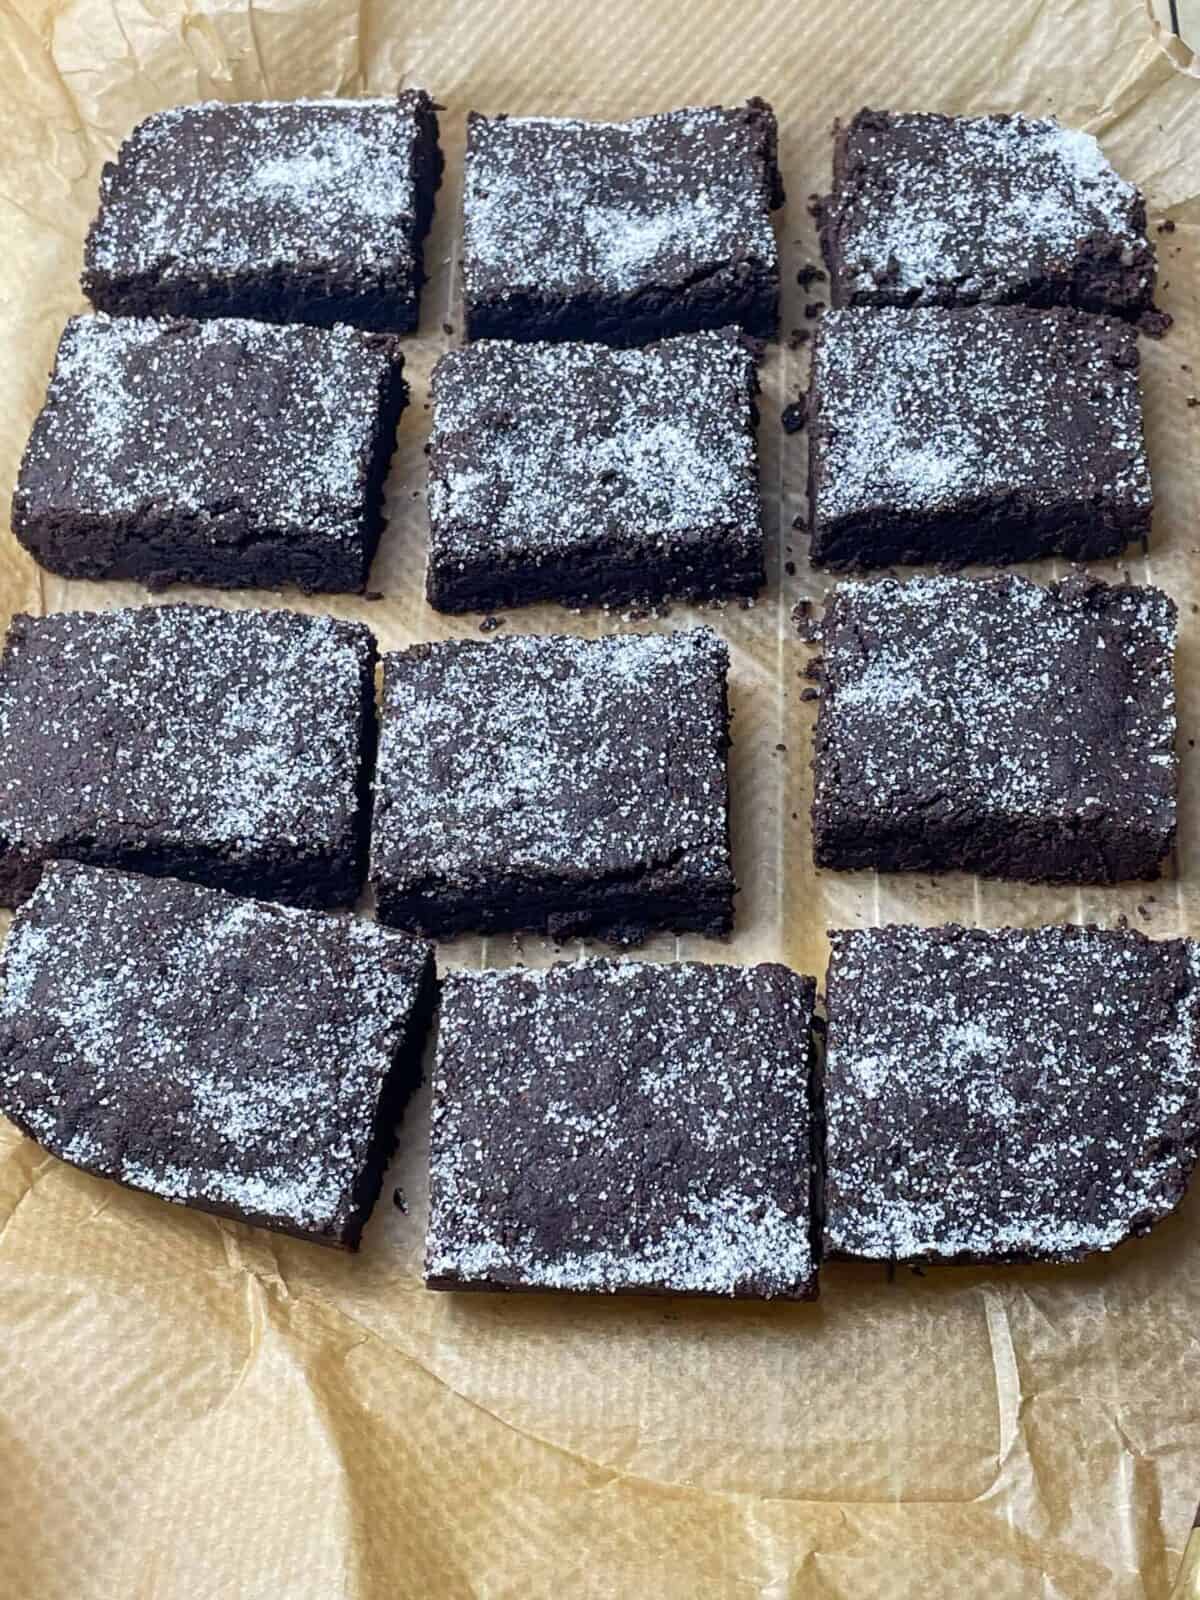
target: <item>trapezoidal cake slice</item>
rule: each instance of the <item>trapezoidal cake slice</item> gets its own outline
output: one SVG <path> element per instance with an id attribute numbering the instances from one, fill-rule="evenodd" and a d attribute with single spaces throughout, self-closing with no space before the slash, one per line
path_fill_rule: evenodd
<path id="1" fill-rule="evenodd" d="M 1002 304 L 1063 305 L 1135 318 L 1151 308 L 1156 272 L 1155 252 L 1147 237 L 1145 201 L 1135 186 L 1118 177 L 1093 135 L 1061 126 L 1055 119 L 1010 115 L 970 117 L 864 110 L 835 132 L 833 192 L 819 206 L 822 251 L 830 272 L 832 304 L 875 306 Z"/>
<path id="2" fill-rule="evenodd" d="M 285 611 L 237 611 L 174 605 L 13 619 L 0 666 L 0 904 L 14 905 L 31 892 L 47 859 L 66 858 L 195 880 L 260 897 L 316 906 L 351 905 L 361 889 L 366 866 L 368 769 L 375 738 L 374 636 L 361 624 Z"/>
<path id="3" fill-rule="evenodd" d="M 561 937 L 594 935 L 632 944 L 656 928 L 726 934 L 732 925 L 733 878 L 728 826 L 728 647 L 711 629 L 579 638 L 514 635 L 488 642 L 461 640 L 419 645 L 386 656 L 369 871 L 381 921 L 443 938 L 467 931 L 526 929 Z"/>
<path id="4" fill-rule="evenodd" d="M 1173 660 L 1177 608 L 1161 590 L 1074 578 L 1044 588 L 1014 575 L 977 581 L 947 577 L 841 585 L 824 614 L 822 692 L 815 737 L 813 823 L 815 862 L 825 868 L 939 872 L 953 869 L 1025 881 L 1100 883 L 1156 877 L 1174 844 L 1177 810 L 1176 714 Z"/>
<path id="5" fill-rule="evenodd" d="M 46 398 L 24 453 L 13 501 L 13 531 L 44 568 L 70 578 L 134 579 L 154 588 L 185 582 L 224 588 L 291 586 L 309 592 L 362 591 L 383 527 L 383 487 L 407 393 L 398 341 L 342 326 L 328 329 L 231 319 L 168 321 L 100 316 L 72 318 L 63 332 Z"/>
<path id="6" fill-rule="evenodd" d="M 815 565 L 836 569 L 867 569 L 907 563 L 1000 564 L 1058 554 L 1080 561 L 1112 556 L 1149 533 L 1153 498 L 1144 441 L 1136 330 L 1126 323 L 1067 310 L 984 307 L 953 310 L 846 309 L 825 315 L 816 334 L 808 404 L 811 558 Z"/>
<path id="7" fill-rule="evenodd" d="M 756 362 L 736 328 L 672 338 L 641 350 L 616 350 L 596 344 L 483 341 L 443 356 L 434 370 L 428 501 L 431 533 L 427 588 L 431 604 L 443 611 L 482 610 L 550 599 L 573 605 L 611 605 L 676 596 L 699 598 L 756 592 L 765 580 L 755 429 Z"/>
<path id="8" fill-rule="evenodd" d="M 1146 1232 L 1181 1201 L 1196 1161 L 1200 1132 L 1200 950 L 1191 940 L 1151 941 L 1135 931 L 1073 927 L 985 930 L 950 926 L 930 929 L 892 926 L 834 933 L 827 983 L 828 1045 L 823 1085 L 826 1126 L 824 1244 L 826 1254 L 890 1261 L 1073 1261 Z"/>
<path id="9" fill-rule="evenodd" d="M 409 89 L 394 97 L 228 103 L 212 101 L 160 110 L 138 124 L 103 171 L 99 212 L 87 236 L 82 286 L 96 308 L 125 316 L 235 316 L 275 322 L 342 323 L 400 333 L 417 329 L 419 292 L 425 279 L 423 247 L 442 170 L 436 108 L 425 90 Z"/>
<path id="10" fill-rule="evenodd" d="M 754 99 L 739 107 L 690 107 L 615 124 L 549 117 L 468 116 L 463 213 L 463 284 L 468 338 L 595 340 L 630 346 L 672 334 L 737 323 L 759 339 L 776 336 L 780 263 L 769 211 L 783 203 L 775 115 L 765 101 Z"/>
<path id="11" fill-rule="evenodd" d="M 817 1258 L 813 1240 L 813 1144 L 808 1058 L 815 982 L 776 964 L 755 966 L 587 961 L 540 970 L 454 972 L 446 978 L 433 1089 L 430 1214 L 425 1270 L 431 1288 L 540 1289 L 806 1299 L 817 1293 Z"/>
<path id="12" fill-rule="evenodd" d="M 164 1198 L 329 1245 L 354 1249 L 376 1199 L 402 1103 L 419 1079 L 422 1044 L 433 1002 L 433 951 L 428 945 L 361 920 L 270 905 L 167 879 L 151 879 L 70 863 L 55 863 L 15 919 L 4 954 L 4 994 L 0 1006 L 0 1110 L 51 1153 L 87 1171 Z"/>

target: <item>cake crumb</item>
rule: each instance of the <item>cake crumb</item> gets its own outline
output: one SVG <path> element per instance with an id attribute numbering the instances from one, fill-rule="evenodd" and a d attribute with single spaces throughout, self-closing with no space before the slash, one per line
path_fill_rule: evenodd
<path id="1" fill-rule="evenodd" d="M 805 426 L 807 418 L 807 399 L 804 395 L 786 406 L 781 413 L 781 423 L 784 432 L 790 435 L 801 431 Z"/>
<path id="2" fill-rule="evenodd" d="M 1155 338 L 1162 338 L 1173 324 L 1173 319 L 1169 313 L 1158 309 L 1147 309 L 1138 319 L 1136 325 L 1139 331 L 1148 337 Z"/>
<path id="3" fill-rule="evenodd" d="M 479 630 L 486 633 L 494 631 L 503 625 L 503 619 L 493 615 L 487 615 L 479 623 Z"/>

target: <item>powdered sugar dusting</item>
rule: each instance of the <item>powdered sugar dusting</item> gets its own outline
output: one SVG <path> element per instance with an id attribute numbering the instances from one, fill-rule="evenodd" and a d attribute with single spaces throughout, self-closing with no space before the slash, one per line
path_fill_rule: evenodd
<path id="1" fill-rule="evenodd" d="M 105 174 L 101 213 L 89 240 L 89 267 L 121 275 L 152 274 L 162 283 L 204 272 L 260 272 L 299 265 L 335 267 L 351 256 L 359 266 L 390 272 L 413 264 L 412 231 L 416 200 L 413 177 L 414 148 L 420 134 L 415 108 L 427 98 L 414 90 L 398 98 L 235 103 L 207 102 L 166 109 L 141 122 L 122 148 L 118 166 Z"/>
<path id="2" fill-rule="evenodd" d="M 1099 239 L 1106 253 L 1138 266 L 1136 288 L 1148 297 L 1154 281 L 1154 260 L 1145 235 L 1137 189 L 1117 175 L 1091 134 L 1061 127 L 1054 119 L 1002 116 L 967 118 L 923 114 L 897 115 L 883 122 L 878 114 L 864 113 L 849 129 L 847 189 L 833 197 L 832 228 L 844 257 L 845 273 L 837 286 L 846 301 L 942 304 L 1016 301 L 1051 279 L 1068 282 Z"/>
<path id="3" fill-rule="evenodd" d="M 225 317 L 196 322 L 97 316 L 73 318 L 64 330 L 48 395 L 25 454 L 17 500 L 26 517 L 51 516 L 60 507 L 104 523 L 111 519 L 154 526 L 166 516 L 187 516 L 189 537 L 221 549 L 262 538 L 321 536 L 339 549 L 362 550 L 369 510 L 366 498 L 380 410 L 398 356 L 353 328 L 288 327 Z"/>
<path id="4" fill-rule="evenodd" d="M 781 968 L 590 961 L 538 972 L 455 973 L 447 979 L 434 1088 L 427 1276 L 460 1282 L 604 1292 L 652 1288 L 674 1293 L 796 1295 L 814 1290 L 816 1269 L 811 1239 L 808 1051 L 813 983 Z"/>
<path id="5" fill-rule="evenodd" d="M 0 816 L 9 847 L 33 858 L 57 854 L 133 860 L 147 844 L 180 852 L 180 870 L 202 872 L 203 860 L 268 871 L 285 848 L 327 870 L 331 859 L 354 860 L 364 694 L 373 667 L 373 642 L 367 628 L 321 616 L 179 605 L 16 619 L 0 674 Z"/>
<path id="6" fill-rule="evenodd" d="M 399 888 L 448 882 L 486 887 L 513 873 L 540 879 L 599 874 L 616 876 L 686 861 L 697 879 L 729 880 L 723 689 L 728 647 L 707 628 L 657 635 L 615 635 L 597 639 L 515 635 L 489 643 L 457 641 L 415 647 L 386 657 L 371 866 L 372 880 Z"/>
<path id="7" fill-rule="evenodd" d="M 1050 818 L 1094 822 L 1105 815 L 1160 835 L 1165 849 L 1174 833 L 1176 809 L 1174 646 L 1176 627 L 1175 605 L 1159 590 L 1075 580 L 1045 588 L 1015 576 L 978 581 L 943 576 L 840 585 L 825 614 L 824 686 L 817 735 L 815 806 L 830 806 L 838 824 L 852 830 L 867 814 L 890 836 L 908 826 L 922 827 L 929 808 L 952 801 L 964 813 L 1013 823 Z"/>
<path id="8" fill-rule="evenodd" d="M 962 311 L 877 309 L 833 311 L 823 319 L 815 348 L 810 415 L 815 485 L 814 521 L 819 526 L 876 512 L 921 515 L 970 512 L 995 496 L 1018 495 L 1031 507 L 1075 507 L 1102 502 L 1117 509 L 1150 508 L 1152 498 L 1137 378 L 1134 331 L 1076 313 L 987 307 Z M 1115 361 L 1112 340 L 1124 341 L 1122 365 Z"/>
<path id="9" fill-rule="evenodd" d="M 572 119 L 474 117 L 470 124 L 465 176 L 463 267 L 466 297 L 519 292 L 564 296 L 598 287 L 604 293 L 627 293 L 652 284 L 679 284 L 748 256 L 773 266 L 778 253 L 769 217 L 773 179 L 748 112 L 706 106 L 617 123 L 589 123 Z"/>
<path id="10" fill-rule="evenodd" d="M 828 991 L 826 1248 L 876 1259 L 1026 1258 L 1069 1261 L 1145 1231 L 1179 1203 L 1196 1158 L 1200 1126 L 1200 947 L 1185 941 L 1153 943 L 1134 933 L 1058 927 L 1000 930 L 886 928 L 834 933 Z"/>
<path id="11" fill-rule="evenodd" d="M 744 564 L 762 563 L 755 441 L 752 423 L 753 357 L 730 331 L 674 338 L 643 350 L 614 350 L 600 345 L 481 342 L 442 357 L 434 374 L 435 417 L 430 456 L 431 560 L 436 567 L 526 567 L 609 549 L 614 537 L 629 544 L 629 560 L 643 551 L 648 583 L 654 583 L 653 562 L 691 541 L 703 541 L 706 562 L 721 539 L 731 541 Z"/>
<path id="12" fill-rule="evenodd" d="M 49 1150 L 67 1160 L 171 1200 L 228 1209 L 249 1219 L 345 1242 L 358 1206 L 357 1186 L 372 1157 L 377 1109 L 397 1051 L 407 1035 L 428 958 L 428 947 L 366 923 L 252 902 L 168 880 L 149 880 L 67 863 L 49 867 L 29 904 L 17 914 L 5 954 L 5 991 L 0 1007 L 0 1091 L 5 1111 Z"/>

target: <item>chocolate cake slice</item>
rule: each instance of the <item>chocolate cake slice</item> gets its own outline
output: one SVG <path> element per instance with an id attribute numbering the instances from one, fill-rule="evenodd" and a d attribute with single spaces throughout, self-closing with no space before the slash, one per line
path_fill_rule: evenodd
<path id="1" fill-rule="evenodd" d="M 446 978 L 433 1090 L 430 1217 L 425 1270 L 431 1288 L 542 1289 L 806 1299 L 817 1293 L 817 1257 L 813 1243 L 814 1158 L 808 1060 L 815 981 L 782 967 L 588 961 L 536 971 L 455 972 Z"/>
<path id="2" fill-rule="evenodd" d="M 635 944 L 653 929 L 691 930 L 717 936 L 731 929 L 734 885 L 729 843 L 727 770 L 727 645 L 709 629 L 693 629 L 658 635 L 614 635 L 598 638 L 513 635 L 491 642 L 456 640 L 418 645 L 386 656 L 369 873 L 381 921 L 443 938 L 467 931 L 533 929 L 558 938 L 592 935 Z"/>
<path id="3" fill-rule="evenodd" d="M 99 212 L 88 234 L 82 284 L 96 307 L 122 316 L 234 316 L 274 322 L 349 323 L 384 331 L 407 332 L 417 328 L 419 293 L 425 278 L 423 249 L 442 169 L 435 104 L 421 88 L 390 97 L 229 103 L 212 101 L 163 109 L 138 124 L 103 171 Z"/>
<path id="4" fill-rule="evenodd" d="M 835 134 L 833 191 L 820 206 L 821 239 L 835 305 L 959 305 L 1018 302 L 1042 306 L 1061 304 L 1136 318 L 1151 307 L 1156 268 L 1155 253 L 1147 237 L 1145 204 L 1139 190 L 1116 174 L 1092 134 L 1062 126 L 1054 119 L 1012 115 L 969 117 L 863 110 Z"/>
<path id="5" fill-rule="evenodd" d="M 811 558 L 816 565 L 842 570 L 916 563 L 1006 563 L 1058 554 L 1080 561 L 1112 556 L 1149 534 L 1153 498 L 1144 439 L 1136 331 L 1129 324 L 1074 311 L 982 306 L 975 309 L 852 309 L 828 313 L 816 335 L 808 405 Z"/>
<path id="6" fill-rule="evenodd" d="M 1134 931 L 1073 927 L 985 930 L 950 926 L 928 929 L 898 926 L 834 932 L 827 983 L 828 1050 L 824 1081 L 826 1148 L 824 1243 L 826 1254 L 889 1261 L 1073 1261 L 1148 1231 L 1182 1200 L 1200 1144 L 1200 946 L 1185 940 L 1154 942 Z"/>
<path id="7" fill-rule="evenodd" d="M 813 810 L 814 856 L 818 866 L 903 871 L 961 870 L 1028 881 L 1101 883 L 1155 877 L 1174 844 L 1177 812 L 1174 603 L 1161 590 L 1075 578 L 1044 588 L 1015 576 L 976 581 L 947 577 L 842 585 L 824 611 L 821 703 L 815 737 Z"/>
<path id="8" fill-rule="evenodd" d="M 46 399 L 22 459 L 12 512 L 14 534 L 44 567 L 69 578 L 134 579 L 152 588 L 188 582 L 226 588 L 292 586 L 307 592 L 362 591 L 383 527 L 383 487 L 407 395 L 398 340 L 345 327 L 274 326 L 245 320 L 169 321 L 98 316 L 73 318 L 62 335 Z"/>
<path id="9" fill-rule="evenodd" d="M 679 595 L 695 598 L 754 593 L 765 580 L 755 434 L 756 359 L 734 328 L 668 339 L 642 350 L 615 350 L 596 344 L 484 341 L 443 356 L 433 372 L 434 426 L 429 450 L 429 602 L 443 611 L 488 609 L 551 599 L 574 605 L 614 605 Z"/>
<path id="10" fill-rule="evenodd" d="M 183 605 L 13 618 L 0 668 L 0 905 L 16 904 L 34 888 L 46 860 L 65 858 L 206 882 L 232 891 L 313 906 L 348 905 L 358 897 L 366 866 L 368 776 L 375 735 L 374 681 L 375 640 L 364 625 L 285 611 L 236 611 Z"/>
<path id="11" fill-rule="evenodd" d="M 769 104 L 754 98 L 739 107 L 690 107 L 620 123 L 549 117 L 469 116 L 464 178 L 463 283 L 468 338 L 596 340 L 621 346 L 735 322 L 760 339 L 773 337 L 778 326 L 779 254 L 769 214 L 784 198 L 777 158 L 777 123 Z"/>
<path id="12" fill-rule="evenodd" d="M 55 863 L 15 919 L 4 954 L 4 993 L 0 1008 L 0 1109 L 49 1152 L 90 1172 L 167 1199 L 325 1244 L 354 1249 L 376 1199 L 402 1103 L 420 1076 L 421 1049 L 434 995 L 432 947 L 364 921 L 270 905 L 167 879 L 151 879 L 69 863 Z"/>

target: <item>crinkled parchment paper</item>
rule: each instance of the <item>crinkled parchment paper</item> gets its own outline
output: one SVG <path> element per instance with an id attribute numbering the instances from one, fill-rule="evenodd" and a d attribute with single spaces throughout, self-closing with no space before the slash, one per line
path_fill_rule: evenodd
<path id="1" fill-rule="evenodd" d="M 1166 1596 L 1200 1495 L 1200 1192 L 1149 1239 L 1079 1268 L 912 1273 L 832 1266 L 816 1306 L 435 1296 L 420 1286 L 427 1100 L 417 1097 L 361 1256 L 347 1259 L 169 1206 L 73 1172 L 0 1124 L 0 1595 L 16 1600 L 401 1600 L 419 1597 L 948 1597 Z M 1055 893 L 952 877 L 937 881 L 813 873 L 807 817 L 812 704 L 800 699 L 805 653 L 786 620 L 794 600 L 824 592 L 790 523 L 803 506 L 804 438 L 782 436 L 777 415 L 803 378 L 803 352 L 773 354 L 764 373 L 762 457 L 770 530 L 770 590 L 756 606 L 635 623 L 652 629 L 710 620 L 734 645 L 734 832 L 742 892 L 733 942 L 657 940 L 651 954 L 776 959 L 822 974 L 828 925 L 899 919 L 1029 923 L 1058 918 L 1130 922 L 1157 936 L 1200 930 L 1200 616 L 1199 411 L 1185 403 L 1200 387 L 1200 86 L 1168 53 L 1142 0 L 948 0 L 650 5 L 633 0 L 434 1 L 402 7 L 366 0 L 7 0 L 0 15 L 0 486 L 6 499 L 64 319 L 81 306 L 76 275 L 101 165 L 137 117 L 194 98 L 376 93 L 420 83 L 441 99 L 448 170 L 432 239 L 421 337 L 410 342 L 414 389 L 390 485 L 391 522 L 373 578 L 385 601 L 334 599 L 327 608 L 371 623 L 387 647 L 478 627 L 434 615 L 422 602 L 427 372 L 461 322 L 454 276 L 464 111 L 579 113 L 603 118 L 762 93 L 778 108 L 789 203 L 778 224 L 787 264 L 784 329 L 806 325 L 795 270 L 816 253 L 806 199 L 828 181 L 830 122 L 866 103 L 915 109 L 1048 111 L 1097 132 L 1121 170 L 1145 186 L 1159 237 L 1171 335 L 1143 349 L 1157 509 L 1152 555 L 1109 568 L 1161 583 L 1180 600 L 1184 813 L 1177 869 L 1160 885 Z M 0 610 L 94 608 L 147 599 L 140 590 L 42 576 L 6 533 L 0 541 Z M 452 962 L 547 961 L 539 940 L 448 946 Z M 622 623 L 545 608 L 508 617 L 506 629 L 598 631 Z M 246 594 L 221 604 L 296 604 L 294 595 Z"/>

